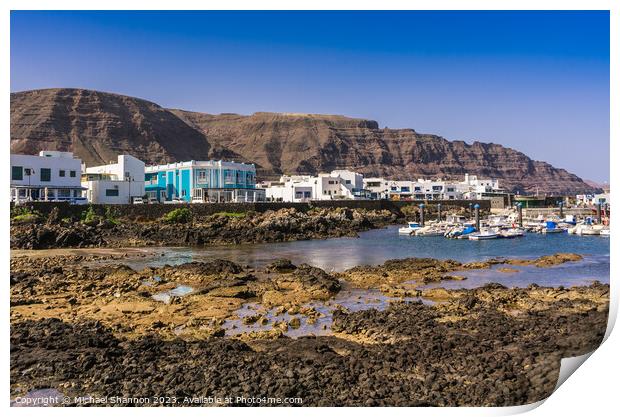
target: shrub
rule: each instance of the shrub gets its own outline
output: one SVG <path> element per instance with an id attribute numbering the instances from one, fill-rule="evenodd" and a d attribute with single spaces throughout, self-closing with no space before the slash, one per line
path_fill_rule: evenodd
<path id="1" fill-rule="evenodd" d="M 82 212 L 82 222 L 87 223 L 100 220 L 101 216 L 97 215 L 92 205 L 89 205 L 88 209 L 86 211 Z"/>
<path id="2" fill-rule="evenodd" d="M 188 223 L 191 219 L 192 215 L 189 208 L 177 208 L 167 213 L 162 216 L 162 220 L 167 223 Z"/>
<path id="3" fill-rule="evenodd" d="M 118 225 L 119 221 L 117 217 L 115 209 L 110 206 L 107 206 L 105 212 L 105 219 L 109 222 L 113 224 Z"/>
<path id="4" fill-rule="evenodd" d="M 11 211 L 10 215 L 11 217 L 11 221 L 15 223 L 36 223 L 42 220 L 42 216 L 39 212 L 26 207 L 14 207 Z"/>

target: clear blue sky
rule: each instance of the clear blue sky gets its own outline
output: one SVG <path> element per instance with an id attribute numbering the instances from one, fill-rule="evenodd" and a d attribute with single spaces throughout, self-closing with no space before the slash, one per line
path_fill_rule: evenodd
<path id="1" fill-rule="evenodd" d="M 438 134 L 452 140 L 496 142 L 522 151 L 535 159 L 544 160 L 591 180 L 609 181 L 609 16 L 607 12 L 170 12 L 20 12 L 11 12 L 11 91 L 56 87 L 82 87 L 141 97 L 169 107 L 213 113 L 230 112 L 245 114 L 262 111 L 340 114 L 377 120 L 382 127 L 411 127 L 420 132 Z"/>

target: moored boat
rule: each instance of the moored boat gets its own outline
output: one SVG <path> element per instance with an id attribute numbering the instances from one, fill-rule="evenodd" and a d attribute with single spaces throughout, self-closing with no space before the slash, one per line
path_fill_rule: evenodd
<path id="1" fill-rule="evenodd" d="M 413 234 L 416 230 L 421 229 L 421 227 L 419 223 L 415 222 L 408 222 L 407 226 L 406 227 L 402 227 L 398 229 L 398 233 L 402 235 L 409 235 Z"/>
<path id="2" fill-rule="evenodd" d="M 516 228 L 514 228 L 510 229 L 500 230 L 498 233 L 498 237 L 501 238 L 513 238 L 522 237 L 526 236 L 524 230 Z"/>
<path id="3" fill-rule="evenodd" d="M 481 232 L 477 233 L 473 233 L 468 236 L 469 240 L 485 240 L 496 239 L 498 238 L 498 234 L 494 231 L 490 230 L 482 230 Z"/>

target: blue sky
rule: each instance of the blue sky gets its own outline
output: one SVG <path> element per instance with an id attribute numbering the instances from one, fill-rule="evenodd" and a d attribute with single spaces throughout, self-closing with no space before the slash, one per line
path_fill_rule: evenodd
<path id="1" fill-rule="evenodd" d="M 214 113 L 229 112 L 245 114 L 262 111 L 338 114 L 375 119 L 381 127 L 411 127 L 419 132 L 440 134 L 447 139 L 501 143 L 588 179 L 609 181 L 609 16 L 607 12 L 524 12 L 163 12 L 11 12 L 11 91 L 58 87 L 83 87 L 144 98 L 166 107 Z"/>

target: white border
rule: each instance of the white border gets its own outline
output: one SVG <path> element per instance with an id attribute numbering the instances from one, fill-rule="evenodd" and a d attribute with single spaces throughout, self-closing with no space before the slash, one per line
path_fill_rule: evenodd
<path id="1" fill-rule="evenodd" d="M 487 10 L 611 10 L 611 116 L 611 154 L 600 156 L 620 155 L 618 123 L 620 113 L 618 105 L 618 76 L 620 72 L 618 43 L 620 39 L 619 22 L 620 2 L 608 0 L 575 1 L 543 0 L 450 0 L 426 2 L 415 0 L 404 1 L 384 0 L 380 2 L 365 0 L 320 0 L 295 2 L 279 0 L 210 2 L 187 0 L 164 1 L 158 0 L 146 1 L 128 0 L 88 1 L 69 0 L 47 1 L 25 0 L 4 0 L 1 6 L 3 12 L 0 18 L 0 49 L 4 63 L 0 67 L 5 93 L 1 106 L 2 133 L 5 140 L 5 151 L 2 156 L 5 169 L 0 170 L 0 182 L 8 184 L 10 121 L 10 87 L 9 62 L 10 10 L 52 10 L 56 9 L 75 10 L 109 10 L 156 9 L 161 10 L 184 9 L 192 10 L 205 9 L 222 10 L 247 9 L 326 10 L 357 9 L 380 10 Z M 620 339 L 617 331 L 611 333 L 609 338 L 576 373 L 551 396 L 544 404 L 533 411 L 532 415 L 608 415 L 617 405 L 618 358 Z M 183 413 L 192 415 L 217 414 L 246 415 L 250 414 L 289 415 L 292 409 L 194 409 L 136 409 L 111 410 L 103 408 L 92 408 L 88 410 L 48 409 L 17 409 L 8 407 L 9 379 L 9 347 L 8 343 L 9 325 L 9 286 L 7 282 L 9 274 L 9 242 L 8 190 L 4 191 L 0 206 L 3 230 L 5 238 L 2 242 L 3 253 L 2 262 L 5 283 L 2 287 L 3 324 L 2 365 L 2 389 L 8 400 L 3 404 L 12 415 L 63 415 L 88 412 L 93 415 L 101 415 L 109 413 L 139 415 L 166 415 Z M 399 415 L 465 415 L 469 416 L 498 415 L 526 411 L 527 407 L 518 409 L 486 408 L 470 408 L 426 409 L 392 408 L 388 410 L 377 410 L 370 408 L 340 409 L 295 409 L 295 414 L 306 415 L 316 413 L 370 415 L 381 412 Z M 615 236 L 611 242 L 612 261 L 611 265 L 612 291 L 610 316 L 615 320 L 618 306 L 618 292 L 615 287 L 619 270 L 615 260 L 618 254 L 618 247 Z M 610 183 L 617 184 L 619 167 L 611 164 Z M 620 230 L 612 225 L 614 237 Z"/>

